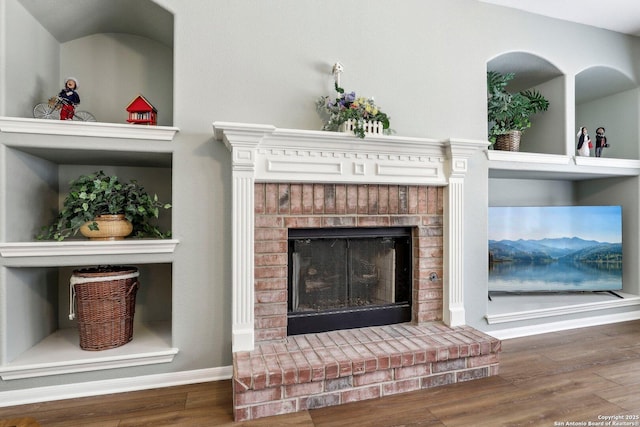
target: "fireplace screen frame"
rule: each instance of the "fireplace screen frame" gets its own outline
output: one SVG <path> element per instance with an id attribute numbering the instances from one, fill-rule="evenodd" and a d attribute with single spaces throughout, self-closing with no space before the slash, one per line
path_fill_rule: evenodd
<path id="1" fill-rule="evenodd" d="M 377 326 L 407 322 L 411 320 L 413 272 L 413 244 L 411 227 L 356 227 L 354 228 L 293 228 L 288 230 L 288 272 L 287 335 L 294 335 L 371 326 Z M 342 239 L 351 240 L 373 238 L 393 239 L 394 247 L 395 281 L 397 289 L 393 302 L 360 306 L 350 306 L 312 311 L 293 311 L 294 279 L 294 269 L 293 254 L 296 241 L 314 239 Z"/>

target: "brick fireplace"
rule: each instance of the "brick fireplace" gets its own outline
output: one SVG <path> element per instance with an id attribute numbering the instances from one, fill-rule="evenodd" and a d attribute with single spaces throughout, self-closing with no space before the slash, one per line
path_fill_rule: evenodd
<path id="1" fill-rule="evenodd" d="M 419 323 L 442 319 L 443 296 L 442 281 L 443 252 L 442 241 L 442 207 L 443 187 L 406 185 L 265 183 L 255 183 L 255 341 L 260 343 L 287 338 L 287 231 L 291 228 L 374 227 L 411 227 L 414 253 L 413 269 L 412 322 Z"/>
<path id="2" fill-rule="evenodd" d="M 239 421 L 360 400 L 493 375 L 497 372 L 500 342 L 465 325 L 463 256 L 464 184 L 468 158 L 487 144 L 481 141 L 420 139 L 385 136 L 367 137 L 363 140 L 341 133 L 277 129 L 272 126 L 215 122 L 214 135 L 230 149 L 232 164 L 232 340 L 234 356 L 234 417 Z M 289 229 L 387 227 L 410 227 L 413 247 L 411 322 L 292 336 L 287 337 L 287 237 Z"/>

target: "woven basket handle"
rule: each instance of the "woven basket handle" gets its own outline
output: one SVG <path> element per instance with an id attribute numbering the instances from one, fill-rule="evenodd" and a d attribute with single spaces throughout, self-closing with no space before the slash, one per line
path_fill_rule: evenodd
<path id="1" fill-rule="evenodd" d="M 139 283 L 136 279 L 136 281 L 132 283 L 127 293 L 127 296 L 130 295 L 133 290 L 138 288 L 139 287 Z"/>

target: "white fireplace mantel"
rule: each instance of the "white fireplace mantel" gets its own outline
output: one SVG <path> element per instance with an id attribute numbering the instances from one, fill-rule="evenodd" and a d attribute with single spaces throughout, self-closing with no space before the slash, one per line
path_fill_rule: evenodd
<path id="1" fill-rule="evenodd" d="M 463 292 L 463 264 L 464 183 L 468 158 L 489 144 L 485 141 L 450 139 L 443 140 L 389 136 L 370 136 L 360 139 L 350 134 L 334 132 L 282 129 L 268 125 L 222 122 L 213 122 L 215 140 L 223 141 L 232 154 L 232 334 L 234 352 L 252 350 L 254 346 L 254 185 L 258 182 L 295 182 L 418 185 L 445 186 L 446 190 L 444 221 L 444 285 L 443 320 L 450 326 L 460 326 L 465 324 Z"/>

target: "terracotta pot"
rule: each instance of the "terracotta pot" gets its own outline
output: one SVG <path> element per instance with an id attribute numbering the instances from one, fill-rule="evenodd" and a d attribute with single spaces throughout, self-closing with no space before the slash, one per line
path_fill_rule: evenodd
<path id="1" fill-rule="evenodd" d="M 83 236 L 87 237 L 91 240 L 121 240 L 133 232 L 133 226 L 130 221 L 126 220 L 124 214 L 114 214 L 112 215 L 100 215 L 96 217 L 94 221 L 98 224 L 98 230 L 93 230 L 89 229 L 89 225 L 93 222 L 87 222 L 81 226 L 80 231 Z"/>

